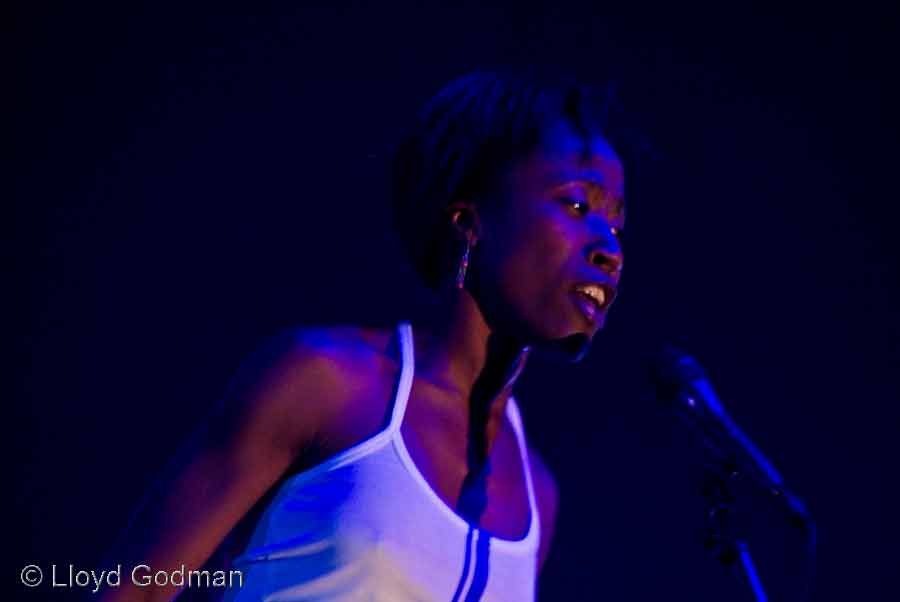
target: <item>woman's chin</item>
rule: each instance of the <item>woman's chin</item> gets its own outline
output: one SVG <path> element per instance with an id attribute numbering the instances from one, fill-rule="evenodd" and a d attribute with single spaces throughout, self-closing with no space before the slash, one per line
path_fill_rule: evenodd
<path id="1" fill-rule="evenodd" d="M 560 338 L 549 340 L 540 345 L 541 349 L 556 357 L 568 362 L 573 363 L 579 362 L 583 359 L 590 349 L 592 339 L 590 335 L 583 332 L 579 332 Z"/>

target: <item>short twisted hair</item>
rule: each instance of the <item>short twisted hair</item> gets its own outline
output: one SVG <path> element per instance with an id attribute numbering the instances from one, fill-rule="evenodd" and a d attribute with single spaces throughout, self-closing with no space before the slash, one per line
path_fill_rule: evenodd
<path id="1" fill-rule="evenodd" d="M 428 286 L 435 288 L 440 281 L 442 252 L 451 233 L 445 209 L 454 200 L 472 200 L 489 189 L 498 175 L 514 160 L 522 157 L 537 146 L 545 127 L 563 119 L 586 140 L 595 134 L 610 139 L 609 124 L 610 95 L 584 86 L 510 73 L 478 72 L 453 80 L 427 103 L 410 132 L 396 148 L 393 165 L 393 195 L 394 225 L 413 264 Z"/>

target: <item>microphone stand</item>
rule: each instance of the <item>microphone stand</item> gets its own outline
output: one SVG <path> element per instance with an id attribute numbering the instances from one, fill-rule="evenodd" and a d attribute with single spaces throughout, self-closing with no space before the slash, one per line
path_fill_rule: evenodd
<path id="1" fill-rule="evenodd" d="M 706 515 L 707 525 L 704 540 L 704 547 L 709 550 L 720 563 L 731 568 L 746 587 L 755 602 L 768 602 L 768 597 L 753 560 L 747 541 L 747 534 L 741 532 L 734 522 L 736 495 L 732 486 L 743 472 L 749 473 L 754 483 L 762 487 L 780 506 L 790 525 L 805 533 L 807 541 L 807 573 L 804 585 L 803 600 L 808 598 L 813 573 L 816 539 L 815 525 L 800 499 L 785 488 L 783 481 L 775 469 L 729 417 L 723 413 L 730 436 L 741 440 L 745 450 L 755 458 L 758 472 L 742 468 L 725 443 L 712 432 L 700 429 L 702 442 L 719 461 L 718 465 L 705 471 L 701 491 L 708 504 Z M 699 426 L 692 418 L 697 402 L 692 397 L 679 397 L 676 413 L 694 427 Z"/>
<path id="2" fill-rule="evenodd" d="M 700 366 L 690 357 L 672 347 L 665 349 L 659 360 L 651 364 L 650 377 L 660 399 L 697 434 L 706 448 L 718 462 L 705 472 L 702 492 L 708 503 L 704 544 L 720 562 L 733 568 L 756 602 L 767 602 L 767 596 L 749 550 L 746 534 L 740 533 L 733 520 L 736 495 L 733 488 L 739 475 L 743 473 L 757 486 L 775 500 L 788 522 L 805 535 L 807 546 L 807 566 L 803 600 L 808 598 L 814 567 L 816 536 L 815 526 L 801 501 L 786 488 L 780 474 L 726 412 Z"/>
<path id="3" fill-rule="evenodd" d="M 727 470 L 728 476 L 724 477 L 716 470 L 706 470 L 702 491 L 708 502 L 706 517 L 707 523 L 704 545 L 720 563 L 733 569 L 739 580 L 749 587 L 753 599 L 757 602 L 767 602 L 768 598 L 754 563 L 748 546 L 743 535 L 738 534 L 731 519 L 734 512 L 733 505 L 735 498 L 728 481 L 738 474 Z"/>

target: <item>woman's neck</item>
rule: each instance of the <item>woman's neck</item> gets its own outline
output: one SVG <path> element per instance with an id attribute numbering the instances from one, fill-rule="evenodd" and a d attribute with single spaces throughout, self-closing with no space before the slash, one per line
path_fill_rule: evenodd
<path id="1" fill-rule="evenodd" d="M 484 433 L 484 452 L 488 452 L 503 418 L 506 406 L 514 384 L 524 368 L 530 349 L 526 345 L 492 331 L 473 297 L 466 291 L 459 292 L 453 291 L 442 295 L 435 312 L 422 323 L 428 333 L 427 346 L 422 357 L 417 359 L 417 372 L 452 396 L 469 415 L 470 429 L 475 434 Z"/>

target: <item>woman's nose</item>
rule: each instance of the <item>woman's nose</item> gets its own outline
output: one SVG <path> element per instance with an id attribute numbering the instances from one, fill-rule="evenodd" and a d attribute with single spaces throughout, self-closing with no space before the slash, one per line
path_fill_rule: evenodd
<path id="1" fill-rule="evenodd" d="M 608 273 L 615 274 L 622 270 L 623 262 L 623 254 L 621 246 L 612 228 L 608 225 L 604 227 L 604 234 L 589 246 L 587 252 L 587 260 L 593 265 L 599 267 Z"/>

